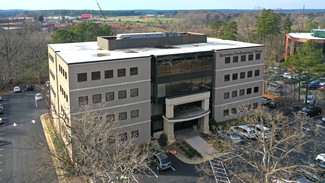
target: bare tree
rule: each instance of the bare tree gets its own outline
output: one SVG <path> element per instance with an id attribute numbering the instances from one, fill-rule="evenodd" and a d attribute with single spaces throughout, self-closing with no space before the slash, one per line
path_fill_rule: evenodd
<path id="1" fill-rule="evenodd" d="M 57 162 L 56 168 L 65 172 L 60 176 L 67 177 L 78 178 L 79 180 L 97 182 L 128 182 L 138 176 L 146 175 L 150 158 L 154 152 L 149 144 L 138 145 L 135 143 L 140 134 L 132 133 L 130 137 L 120 131 L 117 120 L 113 121 L 112 120 L 100 117 L 101 115 L 93 113 L 89 113 L 73 118 L 73 124 L 71 125 L 65 113 L 56 113 L 57 119 L 51 119 L 54 120 L 59 120 L 62 126 L 61 133 L 54 131 L 53 137 L 55 142 L 60 142 L 55 152 L 51 152 L 52 156 L 54 156 Z M 72 155 L 68 154 L 70 146 L 72 149 Z"/>
<path id="2" fill-rule="evenodd" d="M 227 146 L 226 150 L 229 153 L 238 152 L 238 150 L 243 154 L 225 162 L 224 163 L 227 169 L 228 174 L 231 179 L 231 182 L 255 182 L 263 182 L 268 183 L 276 179 L 280 179 L 281 176 L 287 174 L 293 174 L 302 168 L 308 169 L 312 169 L 314 168 L 309 166 L 308 161 L 316 154 L 324 151 L 324 142 L 319 137 L 321 134 L 321 130 L 315 126 L 316 121 L 309 118 L 295 115 L 285 116 L 280 112 L 276 111 L 269 111 L 266 109 L 258 109 L 251 115 L 245 116 L 239 119 L 242 124 L 249 124 L 251 129 L 255 129 L 256 133 L 255 138 L 257 140 L 249 140 L 243 145 Z M 201 168 L 201 171 L 205 171 L 205 175 L 211 174 L 211 170 L 205 168 Z M 256 129 L 256 125 L 261 126 L 260 130 Z"/>

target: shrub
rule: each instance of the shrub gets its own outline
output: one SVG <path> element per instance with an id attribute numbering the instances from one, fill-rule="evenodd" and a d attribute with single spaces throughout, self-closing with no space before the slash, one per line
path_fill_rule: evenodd
<path id="1" fill-rule="evenodd" d="M 178 148 L 180 145 L 180 143 L 177 142 L 176 145 Z"/>
<path id="2" fill-rule="evenodd" d="M 164 147 L 165 146 L 167 145 L 167 138 L 166 134 L 162 133 L 159 138 L 158 141 L 160 145 Z"/>
<path id="3" fill-rule="evenodd" d="M 184 141 L 180 142 L 184 145 L 187 143 Z"/>

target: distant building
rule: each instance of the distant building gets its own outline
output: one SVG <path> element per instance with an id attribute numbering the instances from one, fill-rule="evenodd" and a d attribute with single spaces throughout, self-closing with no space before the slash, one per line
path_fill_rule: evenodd
<path id="1" fill-rule="evenodd" d="M 92 19 L 92 17 L 93 19 L 92 14 L 82 14 L 81 17 L 81 19 Z"/>
<path id="2" fill-rule="evenodd" d="M 295 55 L 298 48 L 300 48 L 303 44 L 309 40 L 313 40 L 318 43 L 318 48 L 323 50 L 323 54 L 325 55 L 325 29 L 314 29 L 309 33 L 290 33 L 286 34 L 286 40 L 285 55 L 285 59 L 289 56 Z"/>
<path id="3" fill-rule="evenodd" d="M 208 133 L 210 118 L 218 122 L 236 118 L 246 113 L 241 108 L 244 106 L 254 109 L 261 105 L 263 79 L 265 47 L 263 45 L 210 38 L 203 34 L 191 33 L 144 33 L 142 34 L 128 34 L 98 37 L 96 42 L 53 44 L 48 45 L 49 58 L 50 86 L 52 110 L 65 115 L 69 120 L 72 126 L 79 124 L 73 122 L 83 114 L 91 112 L 99 114 L 98 118 L 104 119 L 108 122 L 119 121 L 119 134 L 114 138 L 121 138 L 125 139 L 135 137 L 137 143 L 147 143 L 152 137 L 156 137 L 165 132 L 169 142 L 173 142 L 175 138 L 175 132 L 185 129 L 194 129 L 198 132 Z M 61 130 L 70 132 L 57 119 L 56 124 Z"/>

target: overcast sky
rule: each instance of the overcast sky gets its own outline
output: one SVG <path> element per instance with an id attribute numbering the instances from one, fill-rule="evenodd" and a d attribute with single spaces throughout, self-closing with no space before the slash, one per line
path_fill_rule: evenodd
<path id="1" fill-rule="evenodd" d="M 306 9 L 325 9 L 325 0 L 113 0 L 97 0 L 103 10 L 123 10 L 146 9 L 162 10 L 205 9 L 259 9 L 263 8 L 270 9 L 302 9 L 304 4 Z M 48 9 L 83 9 L 98 10 L 96 0 L 0 0 L 0 10 L 9 9 L 27 9 L 31 10 Z"/>

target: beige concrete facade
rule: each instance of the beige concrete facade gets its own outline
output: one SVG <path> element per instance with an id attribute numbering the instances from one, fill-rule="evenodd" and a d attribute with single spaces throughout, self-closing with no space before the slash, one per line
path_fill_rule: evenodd
<path id="1" fill-rule="evenodd" d="M 168 142 L 170 143 L 174 142 L 175 135 L 174 134 L 174 124 L 184 122 L 195 119 L 199 119 L 199 123 L 198 124 L 200 132 L 204 133 L 208 133 L 209 131 L 209 112 L 210 114 L 209 106 L 210 92 L 203 92 L 205 93 L 193 94 L 179 97 L 167 98 L 165 99 L 166 107 L 166 114 L 167 115 L 163 116 L 164 120 L 164 132 L 167 136 Z M 174 107 L 178 105 L 194 102 L 195 102 L 200 100 L 202 109 L 199 113 L 191 115 L 192 114 L 180 117 L 176 117 L 174 114 Z"/>

